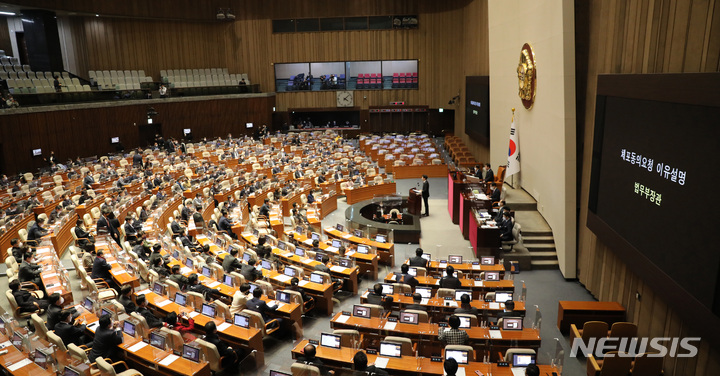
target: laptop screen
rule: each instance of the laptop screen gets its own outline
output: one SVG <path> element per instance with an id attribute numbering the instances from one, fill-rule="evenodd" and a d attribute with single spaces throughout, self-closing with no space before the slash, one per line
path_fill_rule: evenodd
<path id="1" fill-rule="evenodd" d="M 159 283 L 160 282 L 155 282 L 153 285 L 153 292 L 159 295 L 164 295 L 164 288 L 163 284 Z"/>
<path id="2" fill-rule="evenodd" d="M 341 241 L 337 239 L 333 239 L 332 242 L 332 247 L 338 248 L 338 249 L 342 246 L 342 242 Z"/>
<path id="3" fill-rule="evenodd" d="M 84 308 L 88 311 L 92 311 L 93 309 L 94 301 L 90 298 L 89 297 L 85 299 L 83 303 L 83 308 Z"/>
<path id="4" fill-rule="evenodd" d="M 429 262 L 430 260 L 431 262 L 431 254 L 425 253 L 424 253 L 420 256 Z"/>
<path id="5" fill-rule="evenodd" d="M 432 289 L 430 288 L 420 287 L 416 287 L 415 292 L 420 294 L 424 299 L 430 299 L 432 296 Z"/>
<path id="6" fill-rule="evenodd" d="M 488 281 L 498 281 L 500 277 L 500 276 L 499 272 L 485 272 L 485 280 Z"/>
<path id="7" fill-rule="evenodd" d="M 258 288 L 258 285 L 254 284 L 255 283 L 250 283 L 250 289 L 249 293 L 252 294 L 255 289 Z"/>
<path id="8" fill-rule="evenodd" d="M 295 232 L 299 234 L 303 234 L 304 233 L 303 228 L 302 226 L 296 226 Z"/>
<path id="9" fill-rule="evenodd" d="M 456 360 L 458 364 L 468 364 L 469 357 L 468 355 L 468 351 L 464 350 L 446 350 L 445 352 L 445 356 L 446 360 L 451 358 Z"/>
<path id="10" fill-rule="evenodd" d="M 369 247 L 368 247 L 365 245 L 358 245 L 357 248 L 357 252 L 363 254 L 369 254 Z"/>
<path id="11" fill-rule="evenodd" d="M 76 370 L 69 366 L 66 366 L 64 369 L 63 376 L 80 376 L 81 374 L 80 372 Z"/>
<path id="12" fill-rule="evenodd" d="M 180 255 L 179 251 L 175 250 L 172 255 L 173 258 L 175 259 L 179 259 L 179 255 Z"/>
<path id="13" fill-rule="evenodd" d="M 133 323 L 128 321 L 124 321 L 123 326 L 123 332 L 128 335 L 134 337 L 136 333 L 136 327 Z"/>
<path id="14" fill-rule="evenodd" d="M 257 238 L 259 238 L 259 230 L 255 229 L 254 231 L 253 229 L 253 235 Z"/>
<path id="15" fill-rule="evenodd" d="M 353 264 L 353 262 L 351 259 L 345 258 L 339 258 L 338 261 L 340 266 L 347 268 L 352 268 Z"/>
<path id="16" fill-rule="evenodd" d="M 151 332 L 149 336 L 150 344 L 151 345 L 159 349 L 163 350 L 165 349 L 166 337 L 157 333 L 158 332 Z"/>
<path id="17" fill-rule="evenodd" d="M 536 362 L 536 354 L 513 354 L 512 365 L 514 367 L 526 367 L 531 364 L 535 364 Z"/>
<path id="18" fill-rule="evenodd" d="M 283 292 L 277 292 L 276 295 L 276 299 L 284 303 L 290 303 L 290 294 Z"/>
<path id="19" fill-rule="evenodd" d="M 480 259 L 481 266 L 482 265 L 494 265 L 495 263 L 495 258 L 492 256 L 482 256 Z"/>
<path id="20" fill-rule="evenodd" d="M 460 255 L 452 255 L 448 256 L 448 263 L 451 264 L 461 264 L 462 262 L 462 256 Z"/>
<path id="21" fill-rule="evenodd" d="M 471 319 L 468 317 L 459 316 L 460 321 L 460 325 L 459 327 L 464 329 L 472 327 L 471 326 Z"/>
<path id="22" fill-rule="evenodd" d="M 271 370 L 269 376 L 292 376 L 292 374 L 280 372 L 278 371 Z"/>
<path id="23" fill-rule="evenodd" d="M 506 301 L 514 299 L 513 298 L 513 294 L 512 292 L 504 291 L 496 291 L 495 294 L 495 302 L 501 303 L 505 303 Z"/>
<path id="24" fill-rule="evenodd" d="M 402 356 L 402 345 L 400 344 L 388 342 L 381 342 L 380 344 L 379 355 L 383 356 L 392 357 L 398 358 Z"/>
<path id="25" fill-rule="evenodd" d="M 388 295 L 386 294 L 392 295 L 394 292 L 394 286 L 390 284 L 387 284 L 383 283 L 382 286 L 382 293 Z"/>
<path id="26" fill-rule="evenodd" d="M 201 272 L 202 275 L 206 277 L 210 277 L 212 273 L 210 268 L 206 266 L 203 266 Z"/>
<path id="27" fill-rule="evenodd" d="M 417 268 L 415 267 L 411 267 L 410 269 L 409 267 L 408 274 L 412 276 L 417 276 Z"/>
<path id="28" fill-rule="evenodd" d="M 234 325 L 244 328 L 249 328 L 249 317 L 247 316 L 236 313 L 234 316 L 234 320 L 233 321 Z"/>
<path id="29" fill-rule="evenodd" d="M 284 270 L 284 274 L 288 276 L 293 277 L 297 274 L 295 269 L 294 268 L 286 267 Z"/>
<path id="30" fill-rule="evenodd" d="M 366 318 L 370 318 L 371 313 L 370 308 L 360 305 L 354 305 L 353 308 L 353 316 L 356 317 Z"/>
<path id="31" fill-rule="evenodd" d="M 362 230 L 356 229 L 355 231 L 354 229 L 354 235 L 357 237 L 363 238 L 363 234 Z"/>
<path id="32" fill-rule="evenodd" d="M 344 226 L 341 224 L 336 224 L 336 229 L 341 232 L 344 231 Z"/>
<path id="33" fill-rule="evenodd" d="M 244 261 L 248 262 L 251 258 L 251 257 L 250 253 L 243 253 L 242 258 Z"/>
<path id="34" fill-rule="evenodd" d="M 175 297 L 174 302 L 179 305 L 182 306 L 183 306 L 186 304 L 187 300 L 187 296 L 179 292 L 178 291 L 175 295 Z"/>
<path id="35" fill-rule="evenodd" d="M 106 315 L 113 316 L 113 312 L 106 308 L 103 308 L 101 311 L 101 317 Z"/>
<path id="36" fill-rule="evenodd" d="M 194 262 L 189 256 L 185 261 L 185 266 L 189 268 L 193 268 Z"/>
<path id="37" fill-rule="evenodd" d="M 268 270 L 272 270 L 272 266 L 270 262 L 271 261 L 265 260 L 261 260 L 261 267 L 264 269 Z"/>
<path id="38" fill-rule="evenodd" d="M 523 324 L 522 318 L 520 317 L 504 317 L 503 320 L 503 330 L 522 330 Z"/>
<path id="39" fill-rule="evenodd" d="M 321 346 L 339 349 L 341 346 L 341 337 L 338 335 L 329 334 L 325 333 L 321 333 L 321 340 L 320 342 Z"/>
<path id="40" fill-rule="evenodd" d="M 401 312 L 399 316 L 399 320 L 401 323 L 414 324 L 418 324 L 419 320 L 419 314 L 417 313 L 405 312 Z"/>
<path id="41" fill-rule="evenodd" d="M 228 286 L 233 287 L 233 276 L 229 274 L 227 274 L 223 276 L 223 284 L 227 285 Z"/>
<path id="42" fill-rule="evenodd" d="M 311 273 L 310 277 L 310 281 L 314 283 L 323 284 L 323 276 L 319 274 L 315 273 Z"/>
<path id="43" fill-rule="evenodd" d="M 282 241 L 278 241 L 277 247 L 281 250 L 284 251 L 287 249 L 286 243 Z"/>
<path id="44" fill-rule="evenodd" d="M 211 317 L 215 317 L 216 309 L 214 306 L 206 303 L 203 303 L 201 312 L 203 315 Z"/>
<path id="45" fill-rule="evenodd" d="M 313 241 L 316 240 L 320 241 L 321 239 L 321 238 L 320 234 L 316 233 L 317 232 L 312 232 L 311 234 L 311 238 Z"/>
<path id="46" fill-rule="evenodd" d="M 381 243 L 385 243 L 387 242 L 387 238 L 386 235 L 378 234 L 377 233 L 375 240 L 377 242 Z"/>
<path id="47" fill-rule="evenodd" d="M 325 253 L 317 252 L 315 256 L 315 260 L 319 262 L 322 262 L 322 259 L 324 255 L 324 254 Z"/>
<path id="48" fill-rule="evenodd" d="M 456 301 L 460 301 L 463 295 L 468 295 L 471 301 L 472 301 L 472 292 L 469 290 L 456 290 L 455 293 L 455 299 Z"/>
<path id="49" fill-rule="evenodd" d="M 300 247 L 296 247 L 295 252 L 296 255 L 302 257 L 306 256 L 305 255 L 305 249 Z"/>
<path id="50" fill-rule="evenodd" d="M 194 362 L 199 362 L 200 358 L 200 349 L 186 344 L 183 345 L 182 357 L 186 359 L 190 360 Z"/>

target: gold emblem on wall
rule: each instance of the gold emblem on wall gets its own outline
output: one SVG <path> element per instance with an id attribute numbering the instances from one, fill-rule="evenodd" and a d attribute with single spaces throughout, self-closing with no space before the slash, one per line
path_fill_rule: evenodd
<path id="1" fill-rule="evenodd" d="M 531 47 L 528 43 L 525 43 L 522 48 L 517 69 L 518 79 L 518 94 L 523 104 L 526 109 L 531 109 L 534 102 L 537 84 L 537 73 L 534 53 Z"/>

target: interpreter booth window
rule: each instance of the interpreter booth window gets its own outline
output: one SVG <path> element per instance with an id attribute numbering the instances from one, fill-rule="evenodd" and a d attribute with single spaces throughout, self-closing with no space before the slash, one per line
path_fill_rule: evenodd
<path id="1" fill-rule="evenodd" d="M 389 89 L 418 89 L 418 60 L 389 60 L 387 61 L 382 61 L 383 87 Z"/>
<path id="2" fill-rule="evenodd" d="M 345 80 L 345 62 L 318 62 L 316 63 L 281 63 L 275 64 L 276 92 L 312 91 L 331 90 L 340 90 L 345 89 L 346 85 Z"/>

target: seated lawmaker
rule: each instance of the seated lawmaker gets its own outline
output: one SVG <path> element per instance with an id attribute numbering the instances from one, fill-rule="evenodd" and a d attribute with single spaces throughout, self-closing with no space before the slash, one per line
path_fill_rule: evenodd
<path id="1" fill-rule="evenodd" d="M 205 326 L 205 336 L 204 340 L 214 345 L 223 361 L 221 365 L 225 370 L 236 370 L 242 358 L 242 350 L 231 347 L 225 342 L 218 337 L 217 331 L 217 327 L 214 321 L 209 321 Z"/>
<path id="2" fill-rule="evenodd" d="M 419 283 L 417 279 L 413 276 L 409 274 L 409 264 L 401 264 L 401 273 L 395 275 L 396 282 L 409 285 L 412 288 L 413 292 Z"/>
<path id="3" fill-rule="evenodd" d="M 417 248 L 415 252 L 415 256 L 410 258 L 409 259 L 409 266 L 427 268 L 427 265 L 428 261 L 424 258 L 422 256 L 424 252 L 422 248 Z"/>
<path id="4" fill-rule="evenodd" d="M 58 335 L 66 346 L 71 343 L 78 346 L 85 345 L 88 341 L 84 335 L 85 331 L 86 325 L 82 324 L 79 322 L 74 322 L 73 315 L 71 310 L 63 310 L 59 317 L 60 321 L 55 325 L 54 330 L 55 334 Z"/>
<path id="5" fill-rule="evenodd" d="M 119 360 L 117 355 L 118 347 L 123 341 L 123 333 L 120 328 L 119 323 L 112 321 L 110 315 L 103 315 L 99 320 L 99 325 L 96 330 L 91 352 L 88 355 L 89 361 L 94 362 L 97 357 L 109 358 L 114 361 Z"/>
<path id="6" fill-rule="evenodd" d="M 464 293 L 461 297 L 461 303 L 459 307 L 455 309 L 454 313 L 459 314 L 457 313 L 464 314 L 469 314 L 477 316 L 478 314 L 478 310 L 476 307 L 472 307 L 470 304 L 471 299 L 470 295 Z"/>
<path id="7" fill-rule="evenodd" d="M 458 278 L 454 276 L 454 267 L 449 264 L 446 268 L 446 276 L 442 277 L 438 285 L 442 288 L 458 289 L 462 287 L 462 283 Z"/>
<path id="8" fill-rule="evenodd" d="M 13 296 L 15 299 L 19 308 L 21 313 L 31 312 L 35 312 L 42 315 L 48 306 L 48 301 L 40 299 L 31 292 L 20 287 L 20 281 L 16 279 L 9 282 L 9 287 Z"/>
<path id="9" fill-rule="evenodd" d="M 465 330 L 459 329 L 460 324 L 460 320 L 459 316 L 451 315 L 448 321 L 450 327 L 440 331 L 439 340 L 447 345 L 463 345 L 467 343 L 469 336 Z"/>

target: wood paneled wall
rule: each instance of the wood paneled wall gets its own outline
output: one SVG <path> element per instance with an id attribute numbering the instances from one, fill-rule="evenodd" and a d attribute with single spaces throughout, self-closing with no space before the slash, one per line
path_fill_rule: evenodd
<path id="1" fill-rule="evenodd" d="M 664 0 L 610 1 L 592 0 L 584 7 L 589 24 L 586 91 L 577 95 L 586 108 L 584 122 L 584 145 L 580 205 L 578 275 L 581 282 L 600 300 L 618 301 L 628 308 L 628 319 L 639 325 L 639 335 L 652 337 L 699 336 L 703 334 L 682 321 L 665 302 L 673 297 L 663 295 L 662 291 L 653 291 L 618 259 L 613 250 L 602 244 L 586 226 L 595 105 L 597 74 L 628 73 L 714 72 L 720 70 L 720 2 L 716 0 L 698 0 L 684 1 Z M 720 350 L 704 339 L 696 358 L 665 358 L 665 373 L 671 375 L 720 375 Z M 642 295 L 639 301 L 634 297 L 637 291 Z"/>
<path id="2" fill-rule="evenodd" d="M 11 37 L 8 26 L 7 17 L 5 16 L 0 16 L 0 50 L 4 50 L 6 55 L 11 56 L 13 55 Z"/>
<path id="3" fill-rule="evenodd" d="M 236 136 L 247 133 L 244 123 L 270 124 L 274 95 L 266 97 L 214 99 L 206 100 L 199 97 L 197 101 L 165 101 L 161 102 L 129 101 L 117 106 L 50 111 L 0 116 L 0 141 L 2 145 L 4 166 L 0 167 L 5 174 L 32 171 L 46 165 L 42 158 L 31 158 L 31 149 L 42 148 L 45 157 L 54 150 L 58 160 L 64 163 L 69 158 L 106 155 L 116 150 L 110 143 L 110 137 L 118 137 L 127 150 L 140 145 L 138 124 L 147 121 L 147 109 L 152 106 L 158 113 L 153 122 L 162 124 L 163 137 L 182 139 L 184 128 L 191 128 L 195 140 L 205 137 L 226 136 L 229 132 Z"/>

